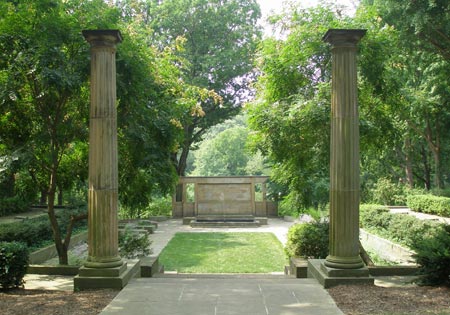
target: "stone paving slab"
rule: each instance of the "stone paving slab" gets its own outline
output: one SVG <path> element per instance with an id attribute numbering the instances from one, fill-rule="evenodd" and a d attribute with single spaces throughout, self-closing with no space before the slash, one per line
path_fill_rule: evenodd
<path id="1" fill-rule="evenodd" d="M 131 281 L 99 315 L 125 314 L 130 315 L 143 315 L 147 314 L 158 315 L 194 314 L 199 315 L 297 315 L 343 315 L 327 292 L 313 279 L 275 279 L 233 278 L 229 279 L 219 278 L 150 278 L 144 279 L 140 278 Z"/>

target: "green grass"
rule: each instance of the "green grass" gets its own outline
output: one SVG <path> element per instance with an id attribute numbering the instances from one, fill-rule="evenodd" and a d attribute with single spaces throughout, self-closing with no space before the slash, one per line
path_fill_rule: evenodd
<path id="1" fill-rule="evenodd" d="M 271 233 L 177 233 L 168 244 L 162 252 L 159 258 L 166 271 L 176 271 L 180 273 L 259 273 L 282 272 L 287 261 L 283 249 L 282 245 L 276 237 Z"/>

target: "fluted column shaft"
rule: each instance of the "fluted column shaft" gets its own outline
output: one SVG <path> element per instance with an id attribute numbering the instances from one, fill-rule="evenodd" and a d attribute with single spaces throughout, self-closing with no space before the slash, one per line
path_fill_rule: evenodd
<path id="1" fill-rule="evenodd" d="M 116 69 L 115 60 L 116 44 L 122 41 L 120 32 L 116 30 L 89 30 L 82 33 L 91 46 L 91 100 L 89 129 L 89 162 L 88 225 L 88 257 L 85 266 L 92 268 L 108 268 L 120 266 L 124 263 L 118 253 L 118 172 L 116 94 Z"/>
<path id="2" fill-rule="evenodd" d="M 326 267 L 345 269 L 351 269 L 362 268 L 364 264 L 359 255 L 359 210 L 360 192 L 359 143 L 359 120 L 357 96 L 357 68 L 356 64 L 357 44 L 365 34 L 365 30 L 342 30 L 332 29 L 327 32 L 323 39 L 332 45 L 332 83 L 331 128 L 330 185 L 330 252 L 325 262 Z"/>

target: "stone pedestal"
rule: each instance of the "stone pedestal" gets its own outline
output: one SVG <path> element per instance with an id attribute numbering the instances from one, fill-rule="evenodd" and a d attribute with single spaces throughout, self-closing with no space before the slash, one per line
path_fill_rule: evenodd
<path id="1" fill-rule="evenodd" d="M 122 283 L 122 279 L 127 270 L 126 265 L 118 253 L 118 179 L 117 134 L 116 93 L 116 72 L 115 59 L 116 45 L 122 41 L 121 35 L 118 30 L 87 30 L 82 33 L 91 46 L 91 92 L 89 148 L 88 237 L 88 257 L 84 267 L 80 268 L 79 276 L 75 280 L 75 289 L 81 289 L 85 286 L 90 288 L 97 287 L 109 287 L 111 283 Z"/>
<path id="2" fill-rule="evenodd" d="M 327 285 L 331 283 L 321 279 L 333 279 L 332 283 L 336 285 L 336 281 L 349 282 L 345 280 L 356 278 L 360 281 L 370 280 L 368 271 L 359 255 L 359 215 L 360 187 L 359 178 L 360 174 L 359 165 L 359 121 L 357 97 L 357 68 L 356 64 L 357 44 L 365 34 L 366 30 L 354 30 L 330 29 L 322 39 L 332 45 L 332 92 L 331 115 L 330 178 L 330 252 L 325 261 L 321 262 L 319 267 L 317 262 L 311 265 L 311 271 L 317 275 L 322 284 Z"/>

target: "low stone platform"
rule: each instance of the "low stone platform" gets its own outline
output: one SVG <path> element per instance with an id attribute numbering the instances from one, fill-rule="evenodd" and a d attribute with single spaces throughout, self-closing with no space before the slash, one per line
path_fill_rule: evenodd
<path id="1" fill-rule="evenodd" d="M 104 268 L 100 269 L 81 267 L 78 275 L 74 277 L 74 290 L 79 291 L 102 288 L 123 289 L 133 277 L 140 276 L 140 260 L 128 260 L 125 264 L 120 267 L 114 268 Z"/>
<path id="2" fill-rule="evenodd" d="M 324 260 L 320 259 L 309 259 L 308 262 L 308 278 L 315 278 L 324 288 L 328 288 L 334 286 L 342 284 L 374 284 L 374 278 L 370 276 L 368 267 L 357 269 L 337 269 L 325 267 L 323 264 Z"/>
<path id="3" fill-rule="evenodd" d="M 254 216 L 244 215 L 208 215 L 206 216 L 198 216 L 192 219 L 189 223 L 192 228 L 206 228 L 210 227 L 221 228 L 232 228 L 259 227 L 261 224 L 260 220 L 257 220 Z M 267 219 L 263 222 L 267 224 Z"/>

